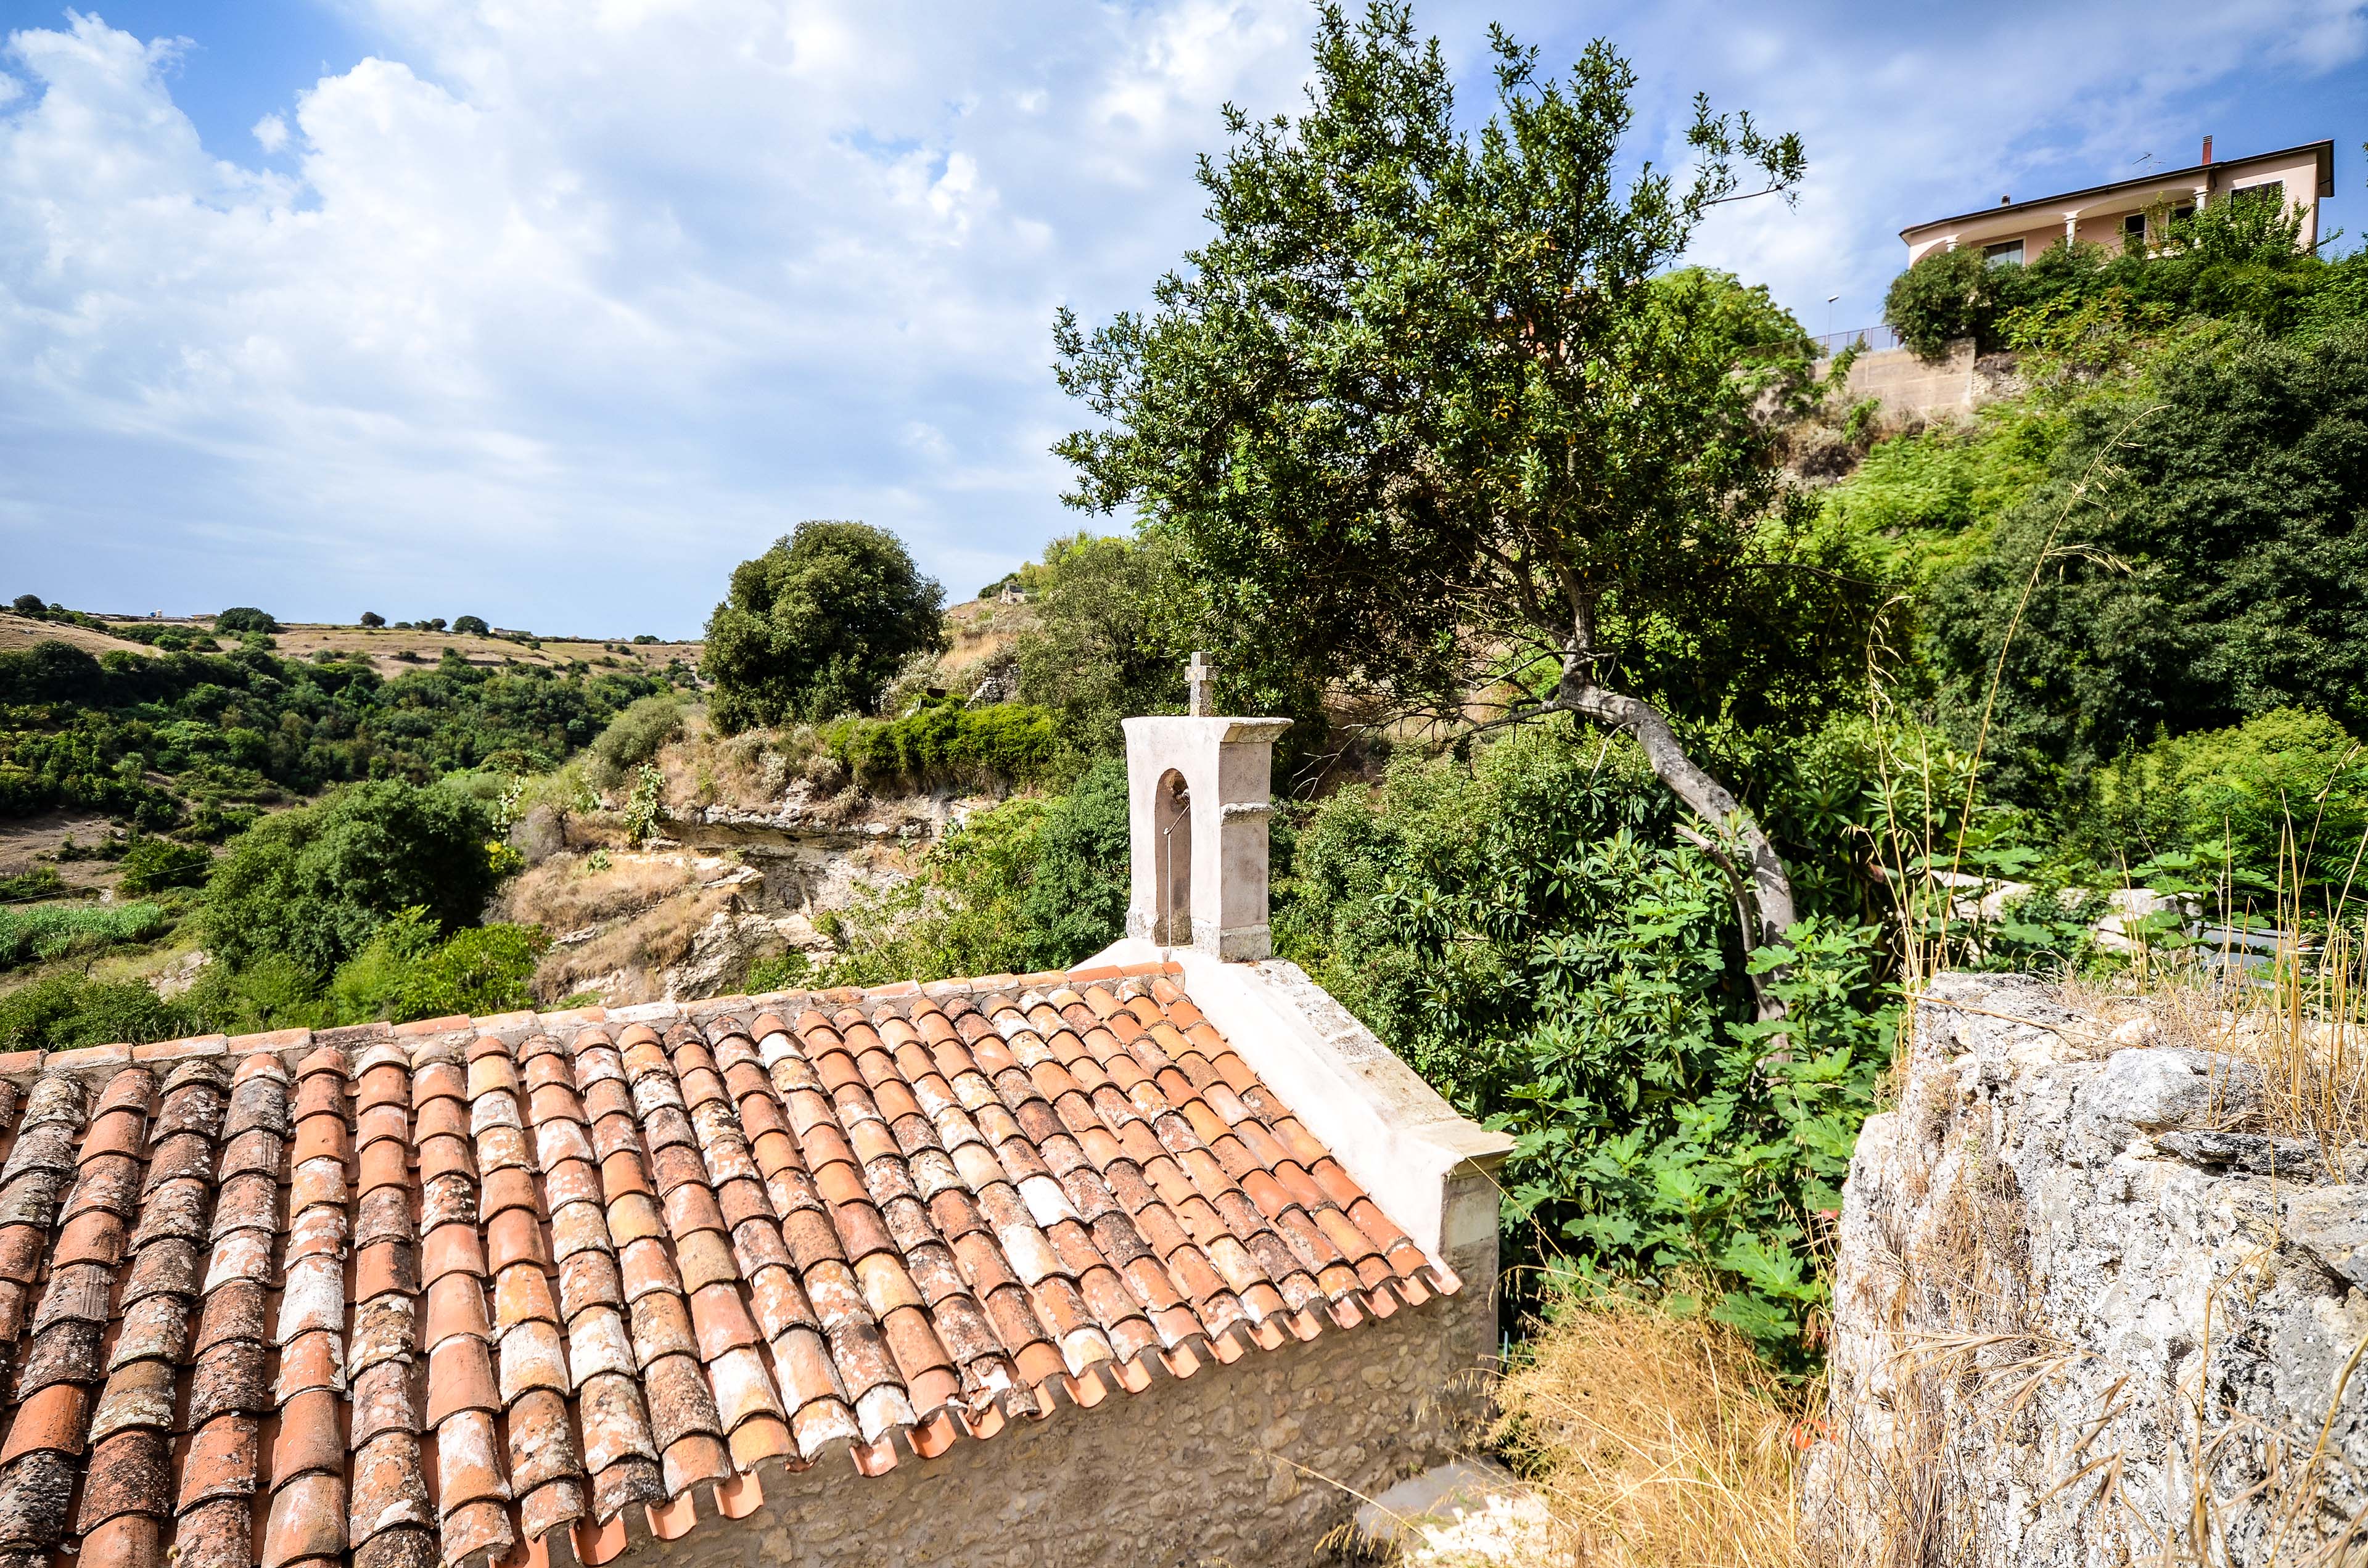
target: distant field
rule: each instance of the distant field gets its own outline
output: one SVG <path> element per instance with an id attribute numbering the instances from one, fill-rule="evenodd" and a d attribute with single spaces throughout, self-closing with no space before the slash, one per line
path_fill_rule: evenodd
<path id="1" fill-rule="evenodd" d="M 499 665 L 507 662 L 557 667 L 580 659 L 597 667 L 629 668 L 638 665 L 655 674 L 677 658 L 696 667 L 704 645 L 698 642 L 638 644 L 623 639 L 574 638 L 544 639 L 540 649 L 505 639 L 439 632 L 321 624 L 288 624 L 274 635 L 280 656 L 305 661 L 316 651 L 365 654 L 381 675 L 391 676 L 437 663 L 447 647 L 474 665 Z M 26 647 L 46 639 L 61 640 L 96 653 L 117 650 L 148 653 L 146 646 L 70 625 L 40 621 L 0 611 L 0 650 Z M 176 628 L 196 634 L 211 634 L 211 618 L 141 619 L 144 625 Z"/>
<path id="2" fill-rule="evenodd" d="M 438 632 L 291 623 L 274 635 L 283 656 L 303 660 L 323 648 L 340 653 L 364 653 L 381 675 L 392 676 L 437 662 L 447 647 L 472 664 L 496 665 L 509 662 L 561 667 L 579 659 L 593 665 L 628 668 L 637 664 L 656 674 L 677 658 L 696 667 L 704 645 L 697 642 L 636 644 L 626 639 L 543 639 L 540 650 L 505 639 Z M 419 656 L 415 662 L 398 656 L 407 651 Z"/>
<path id="3" fill-rule="evenodd" d="M 74 626 L 33 619 L 0 610 L 0 652 L 21 649 L 43 641 L 63 641 L 95 653 L 114 650 L 145 653 L 150 651 L 138 642 L 121 640 Z"/>

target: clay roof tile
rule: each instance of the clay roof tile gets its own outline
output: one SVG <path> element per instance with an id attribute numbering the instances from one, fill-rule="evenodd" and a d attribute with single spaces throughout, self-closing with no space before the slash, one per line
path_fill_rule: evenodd
<path id="1" fill-rule="evenodd" d="M 437 1523 L 423 1472 L 419 1438 L 407 1432 L 386 1432 L 358 1447 L 354 1456 L 348 1532 L 357 1548 L 386 1531 L 406 1528 L 425 1530 Z"/>
<path id="2" fill-rule="evenodd" d="M 291 1075 L 273 1053 L 307 1049 L 302 1031 L 175 1066 L 145 1145 L 155 1078 L 142 1067 L 118 1073 L 99 1096 L 62 1074 L 36 1079 L 0 1176 L 0 1341 L 28 1334 L 4 1458 L 71 1476 L 85 1442 L 95 1446 L 78 1497 L 84 1562 L 97 1568 L 162 1568 L 165 1528 L 184 1568 L 475 1568 L 574 1521 L 677 1497 L 659 1534 L 697 1525 L 686 1490 L 772 1459 L 804 1463 L 845 1447 L 868 1473 L 992 1431 L 1054 1390 L 1081 1403 L 1146 1386 L 1148 1356 L 1185 1375 L 1212 1348 L 1221 1360 L 1427 1297 L 1434 1268 L 1191 1005 L 1172 965 L 814 997 L 791 1028 L 726 1000 L 699 1026 L 587 1028 L 508 1048 L 498 1035 L 533 1021 L 449 1019 L 322 1039 Z M 264 1478 L 256 1420 L 273 1410 L 268 1499 L 245 1511 Z M 186 1355 L 185 1452 L 165 1443 Z"/>

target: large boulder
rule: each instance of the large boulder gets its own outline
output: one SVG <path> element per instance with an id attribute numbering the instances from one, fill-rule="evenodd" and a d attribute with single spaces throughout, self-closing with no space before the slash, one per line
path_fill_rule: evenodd
<path id="1" fill-rule="evenodd" d="M 2299 1562 L 2368 1509 L 2368 1372 L 2354 1358 L 2368 1335 L 2368 1197 L 2360 1150 L 2328 1147 L 2266 1120 L 2260 1070 L 2187 1021 L 2096 1017 L 2027 977 L 1957 975 L 1937 980 L 1917 1009 L 1898 1108 L 1869 1119 L 1852 1162 L 1839 1233 L 1827 1438 L 1812 1457 L 1804 1504 L 1831 1561 L 1970 1563 L 1977 1568 L 2123 1568 L 2134 1562 L 2207 1561 L 2240 1568 Z"/>

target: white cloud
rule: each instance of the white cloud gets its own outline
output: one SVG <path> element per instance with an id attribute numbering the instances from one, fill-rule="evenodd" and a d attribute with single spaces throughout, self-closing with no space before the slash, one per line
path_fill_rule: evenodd
<path id="1" fill-rule="evenodd" d="M 729 563 L 807 516 L 859 516 L 898 528 L 958 593 L 1075 523 L 1055 504 L 1064 476 L 1045 448 L 1077 415 L 1051 385 L 1049 320 L 1063 301 L 1092 319 L 1134 305 L 1201 232 L 1191 157 L 1219 146 L 1218 104 L 1297 109 L 1312 15 L 1301 0 L 925 5 L 916 0 L 347 0 L 374 53 L 290 94 L 228 157 L 208 148 L 173 98 L 180 41 L 145 42 L 85 15 L 9 37 L 0 77 L 0 552 L 44 596 L 121 608 L 267 601 L 286 614 L 480 612 L 506 624 L 688 631 L 700 620 Z M 2156 7 L 2143 51 L 2110 12 L 1956 13 L 1916 25 L 1786 11 L 1735 27 L 1701 4 L 1602 19 L 1647 73 L 1647 139 L 1662 139 L 1696 85 L 1809 136 L 1814 173 L 1796 212 L 1761 202 L 1721 214 L 1703 253 L 1816 306 L 1845 278 L 1859 312 L 1896 263 L 1886 233 L 1956 192 L 2033 181 L 2119 145 L 2170 98 L 2246 68 L 2306 80 L 2363 49 L 2361 6 L 2314 0 L 2305 6 Z M 1457 0 L 1419 17 L 1474 74 L 1486 16 Z M 1577 52 L 1567 6 L 1534 0 L 1508 18 L 1565 61 Z"/>

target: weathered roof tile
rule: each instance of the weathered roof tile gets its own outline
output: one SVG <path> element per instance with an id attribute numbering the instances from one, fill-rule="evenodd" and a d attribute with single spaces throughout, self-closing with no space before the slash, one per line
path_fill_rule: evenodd
<path id="1" fill-rule="evenodd" d="M 1392 1309 L 1450 1284 L 1254 1075 L 1165 971 L 834 993 L 789 1019 L 723 1006 L 615 1028 L 579 1018 L 431 1022 L 264 1041 L 240 1053 L 186 1058 L 115 1074 L 97 1095 L 61 1074 L 33 1079 L 0 1178 L 0 1348 L 20 1365 L 0 1457 L 0 1556 L 79 1542 L 88 1568 L 476 1568 L 586 1516 L 597 1524 L 766 1461 L 808 1462 L 843 1449 L 870 1474 L 908 1451 L 928 1459 L 1018 1415 L 1147 1386 L 1152 1354 L 1178 1372 Z M 17 1085 L 0 1078 L 0 1126 L 17 1110 Z"/>

